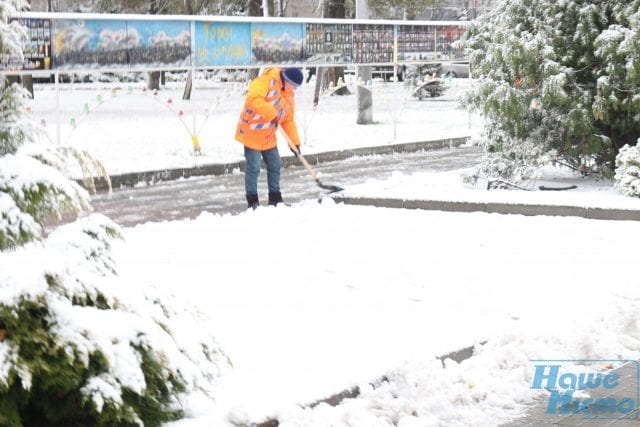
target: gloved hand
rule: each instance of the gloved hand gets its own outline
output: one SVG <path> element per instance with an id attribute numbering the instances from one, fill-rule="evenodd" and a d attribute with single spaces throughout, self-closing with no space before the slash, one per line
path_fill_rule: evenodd
<path id="1" fill-rule="evenodd" d="M 282 118 L 283 114 L 283 109 L 279 109 L 277 112 L 277 116 L 273 119 L 271 121 L 272 126 L 277 127 L 279 123 Z"/>
<path id="2" fill-rule="evenodd" d="M 297 154 L 296 152 L 293 148 L 289 147 L 291 152 L 297 157 L 298 154 L 301 154 L 301 148 L 299 144 L 297 147 L 296 145 L 296 149 L 298 150 Z"/>

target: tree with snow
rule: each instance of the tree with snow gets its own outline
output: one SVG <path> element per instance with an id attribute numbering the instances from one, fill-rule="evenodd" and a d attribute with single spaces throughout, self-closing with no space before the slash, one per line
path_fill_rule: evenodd
<path id="1" fill-rule="evenodd" d="M 403 10 L 403 15 L 402 19 L 407 20 L 414 20 L 427 10 L 437 10 L 445 6 L 450 0 L 369 0 L 369 4 L 371 8 L 372 15 L 376 17 L 381 17 L 389 19 L 395 17 L 395 10 Z"/>
<path id="2" fill-rule="evenodd" d="M 595 0 L 502 0 L 492 12 L 482 16 L 473 23 L 461 44 L 469 50 L 471 67 L 479 84 L 462 99 L 468 109 L 480 112 L 486 118 L 485 141 L 486 158 L 476 174 L 520 180 L 533 177 L 540 166 L 549 162 L 558 162 L 576 169 L 587 167 L 598 170 L 605 176 L 613 176 L 615 156 L 624 144 L 634 145 L 640 135 L 640 69 L 639 54 L 640 2 L 624 0 L 603 1 Z"/>
<path id="3" fill-rule="evenodd" d="M 624 145 L 616 158 L 615 186 L 624 194 L 631 197 L 640 197 L 640 146 L 634 146 Z"/>
<path id="4" fill-rule="evenodd" d="M 44 224 L 65 214 L 76 214 L 90 210 L 88 192 L 62 174 L 65 162 L 60 151 L 48 146 L 23 117 L 25 92 L 17 85 L 9 85 L 0 74 L 0 425 L 154 425 L 183 416 L 179 398 L 186 393 L 202 392 L 210 394 L 226 358 L 212 336 L 205 332 L 195 335 L 201 320 L 196 313 L 186 309 L 172 296 L 157 290 L 150 296 L 139 283 L 124 283 L 118 276 L 111 249 L 122 233 L 117 225 L 102 215 L 84 216 L 47 234 Z M 20 0 L 0 0 L 0 54 L 21 59 L 26 32 L 11 17 L 27 5 Z"/>

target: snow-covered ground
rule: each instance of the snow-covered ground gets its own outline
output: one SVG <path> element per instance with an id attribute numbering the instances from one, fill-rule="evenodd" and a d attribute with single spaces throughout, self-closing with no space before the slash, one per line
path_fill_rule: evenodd
<path id="1" fill-rule="evenodd" d="M 193 90 L 191 101 L 182 101 L 184 82 L 172 82 L 156 94 L 146 90 L 144 83 L 102 83 L 62 85 L 58 96 L 53 85 L 40 85 L 30 106 L 30 116 L 38 123 L 43 124 L 51 140 L 89 151 L 103 162 L 111 174 L 229 162 L 243 159 L 242 145 L 234 140 L 235 129 L 244 98 L 245 83 L 219 83 L 207 80 L 198 80 Z M 313 83 L 306 84 L 296 92 L 296 113 L 299 131 L 303 144 L 303 154 L 368 146 L 465 136 L 479 133 L 481 120 L 461 110 L 456 101 L 457 95 L 471 83 L 465 79 L 448 80 L 449 88 L 442 97 L 419 101 L 403 84 L 392 85 L 374 81 L 372 87 L 374 98 L 374 124 L 366 126 L 356 125 L 355 95 L 335 96 L 323 94 L 317 108 L 313 108 Z M 193 156 L 191 134 L 198 135 L 203 155 Z M 353 76 L 347 76 L 347 83 L 355 94 Z M 283 144 L 282 155 L 291 155 Z"/>
<path id="2" fill-rule="evenodd" d="M 212 329 L 235 366 L 222 380 L 217 403 L 190 401 L 195 419 L 176 424 L 189 426 L 220 425 L 227 415 L 245 424 L 277 413 L 284 425 L 387 426 L 406 418 L 404 425 L 497 426 L 534 395 L 529 389 L 532 370 L 530 359 L 614 359 L 639 357 L 638 324 L 638 289 L 633 236 L 640 234 L 640 224 L 632 222 L 596 221 L 572 218 L 531 217 L 412 211 L 344 206 L 312 201 L 289 208 L 264 208 L 236 216 L 203 215 L 195 221 L 147 224 L 127 230 L 127 243 L 117 250 L 121 276 L 132 283 L 153 283 L 199 305 L 210 316 Z M 296 404 L 309 403 L 357 384 L 372 382 L 386 374 L 391 383 L 377 391 L 364 388 L 364 397 L 338 408 L 300 409 Z M 488 339 L 478 358 L 443 369 L 434 357 Z"/>
<path id="3" fill-rule="evenodd" d="M 189 417 L 173 426 L 245 425 L 276 415 L 284 426 L 494 426 L 517 415 L 538 392 L 530 389 L 534 359 L 639 359 L 638 330 L 640 291 L 635 263 L 640 224 L 633 222 L 396 210 L 338 205 L 329 200 L 319 204 L 313 200 L 288 207 L 262 208 L 235 216 L 204 213 L 196 220 L 143 224 L 126 230 L 126 241 L 115 248 L 121 279 L 139 286 L 161 286 L 199 309 L 210 319 L 201 329 L 214 332 L 234 364 L 219 384 L 215 403 L 197 395 L 184 401 Z M 56 138 L 55 116 L 59 116 L 61 140 L 95 154 L 114 173 L 240 160 L 242 149 L 232 138 L 242 99 L 241 84 L 210 84 L 195 89 L 193 106 L 182 102 L 180 86 L 145 95 L 139 85 L 120 85 L 111 96 L 111 86 L 65 88 L 60 97 L 61 111 L 55 113 L 55 92 L 49 87 L 37 91 L 30 112 Z M 298 113 L 305 153 L 383 144 L 479 134 L 481 120 L 457 108 L 455 97 L 471 82 L 455 79 L 444 97 L 418 101 L 401 85 L 374 83 L 374 126 L 355 125 L 355 97 L 323 97 L 317 110 L 311 108 L 312 85 L 299 90 Z M 383 189 L 386 197 L 468 199 L 491 197 L 520 202 L 583 203 L 640 209 L 638 202 L 617 194 L 610 184 L 577 177 L 563 171 L 547 170 L 547 177 L 558 182 L 579 181 L 579 192 L 489 191 L 464 187 L 457 173 L 396 175 L 389 180 L 348 188 L 349 194 L 376 195 Z M 363 394 L 334 409 L 322 404 L 313 409 L 299 406 L 328 396 L 358 384 Z M 485 341 L 474 357 L 459 364 L 449 361 L 444 369 L 436 356 Z M 189 130 L 194 112 L 204 155 L 193 157 Z M 375 388 L 367 385 L 384 377 L 388 380 Z M 71 117 L 79 124 L 72 133 Z"/>

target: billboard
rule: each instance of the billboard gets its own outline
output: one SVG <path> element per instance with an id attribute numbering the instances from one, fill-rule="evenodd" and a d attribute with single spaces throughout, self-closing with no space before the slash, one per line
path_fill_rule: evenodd
<path id="1" fill-rule="evenodd" d="M 464 58 L 464 53 L 454 44 L 466 31 L 465 23 L 424 21 L 411 23 L 365 22 L 351 20 L 322 22 L 321 20 L 288 22 L 281 19 L 271 21 L 230 18 L 193 20 L 189 18 L 169 17 L 156 18 L 125 15 L 26 13 L 18 20 L 27 29 L 28 37 L 23 47 L 25 60 L 0 55 L 0 70 L 25 70 L 160 69 L 164 67 L 179 68 L 234 67 L 268 65 L 339 64 L 387 64 Z"/>
<path id="2" fill-rule="evenodd" d="M 244 65 L 251 63 L 251 23 L 245 23 L 195 22 L 195 66 L 204 66 Z"/>
<path id="3" fill-rule="evenodd" d="M 352 47 L 352 42 L 353 26 L 350 24 L 335 24 L 307 23 L 306 28 L 305 62 L 310 63 L 351 63 L 353 58 Z"/>
<path id="4" fill-rule="evenodd" d="M 394 33 L 394 27 L 391 25 L 379 24 L 355 24 L 353 27 L 353 40 L 354 62 L 359 63 L 391 63 L 393 59 Z"/>
<path id="5" fill-rule="evenodd" d="M 124 68 L 140 65 L 147 66 L 190 66 L 191 44 L 190 24 L 186 21 L 150 21 L 98 20 L 59 20 L 55 22 L 54 37 L 54 61 L 58 69 L 93 68 L 105 67 Z"/>
<path id="6" fill-rule="evenodd" d="M 126 67 L 128 63 L 127 51 L 128 47 L 127 28 L 126 21 L 114 20 L 59 20 L 55 22 L 53 51 L 56 68 L 61 69 L 88 68 L 99 68 L 103 66 Z"/>
<path id="7" fill-rule="evenodd" d="M 51 69 L 53 65 L 51 57 L 52 47 L 52 23 L 50 19 L 36 19 L 22 18 L 16 20 L 25 28 L 27 35 L 27 39 L 23 46 L 23 59 L 6 55 L 0 55 L 0 69 L 15 70 L 44 70 Z"/>
<path id="8" fill-rule="evenodd" d="M 253 23 L 251 27 L 252 64 L 278 64 L 297 63 L 304 62 L 303 48 L 304 42 L 303 25 L 292 23 Z"/>
<path id="9" fill-rule="evenodd" d="M 143 65 L 191 66 L 191 30 L 189 22 L 183 21 L 127 21 L 127 33 L 129 62 L 130 66 Z"/>
<path id="10" fill-rule="evenodd" d="M 432 26 L 418 26 L 409 25 L 399 27 L 397 35 L 398 43 L 398 61 L 411 61 L 430 60 L 434 58 L 436 50 L 436 27 Z"/>

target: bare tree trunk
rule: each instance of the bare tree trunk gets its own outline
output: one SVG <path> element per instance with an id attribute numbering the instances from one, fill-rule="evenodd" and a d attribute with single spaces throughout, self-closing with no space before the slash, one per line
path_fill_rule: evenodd
<path id="1" fill-rule="evenodd" d="M 357 124 L 373 124 L 373 103 L 372 90 L 366 83 L 372 80 L 371 66 L 356 66 L 356 77 L 358 82 L 364 84 L 358 84 L 357 87 L 356 96 L 358 112 L 357 117 Z M 366 19 L 369 17 L 368 4 L 368 0 L 356 0 L 356 19 Z"/>
<path id="2" fill-rule="evenodd" d="M 263 7 L 267 0 L 249 0 L 249 4 L 248 11 L 249 16 L 267 16 L 269 15 L 264 15 L 263 11 Z M 247 71 L 247 76 L 249 80 L 255 79 L 258 75 L 260 69 L 254 68 L 249 68 Z"/>
<path id="3" fill-rule="evenodd" d="M 346 15 L 345 0 L 331 0 L 326 3 L 326 17 L 331 18 L 345 18 Z"/>
<path id="4" fill-rule="evenodd" d="M 30 99 L 34 99 L 33 79 L 31 74 L 27 74 L 22 76 L 22 81 L 23 87 L 28 91 Z"/>
<path id="5" fill-rule="evenodd" d="M 249 0 L 248 15 L 249 16 L 263 16 L 262 9 L 262 0 Z"/>
<path id="6" fill-rule="evenodd" d="M 185 100 L 190 100 L 190 99 L 192 88 L 193 81 L 192 70 L 189 70 L 187 74 L 187 78 L 184 90 L 182 99 Z"/>
<path id="7" fill-rule="evenodd" d="M 147 88 L 151 90 L 159 90 L 160 86 L 160 72 L 156 71 L 148 73 Z M 157 0 L 150 0 L 149 5 L 149 14 L 154 15 L 158 13 L 158 7 Z"/>
<path id="8" fill-rule="evenodd" d="M 188 15 L 194 15 L 195 13 L 193 4 L 193 0 L 184 0 L 185 9 L 185 13 Z"/>
<path id="9" fill-rule="evenodd" d="M 316 78 L 314 92 L 313 106 L 316 108 L 319 102 L 319 98 L 320 92 L 326 71 L 326 67 L 318 67 L 317 70 L 316 74 Z"/>
<path id="10" fill-rule="evenodd" d="M 160 71 L 154 71 L 149 73 L 147 85 L 148 89 L 153 90 L 159 90 L 160 88 L 160 79 L 161 75 Z"/>
<path id="11" fill-rule="evenodd" d="M 323 14 L 323 18 L 336 18 L 343 19 L 346 17 L 346 13 L 345 0 L 330 0 L 325 3 L 326 5 L 325 13 Z M 329 81 L 333 82 L 336 86 L 341 78 L 344 82 L 344 67 L 332 67 L 330 72 Z"/>

